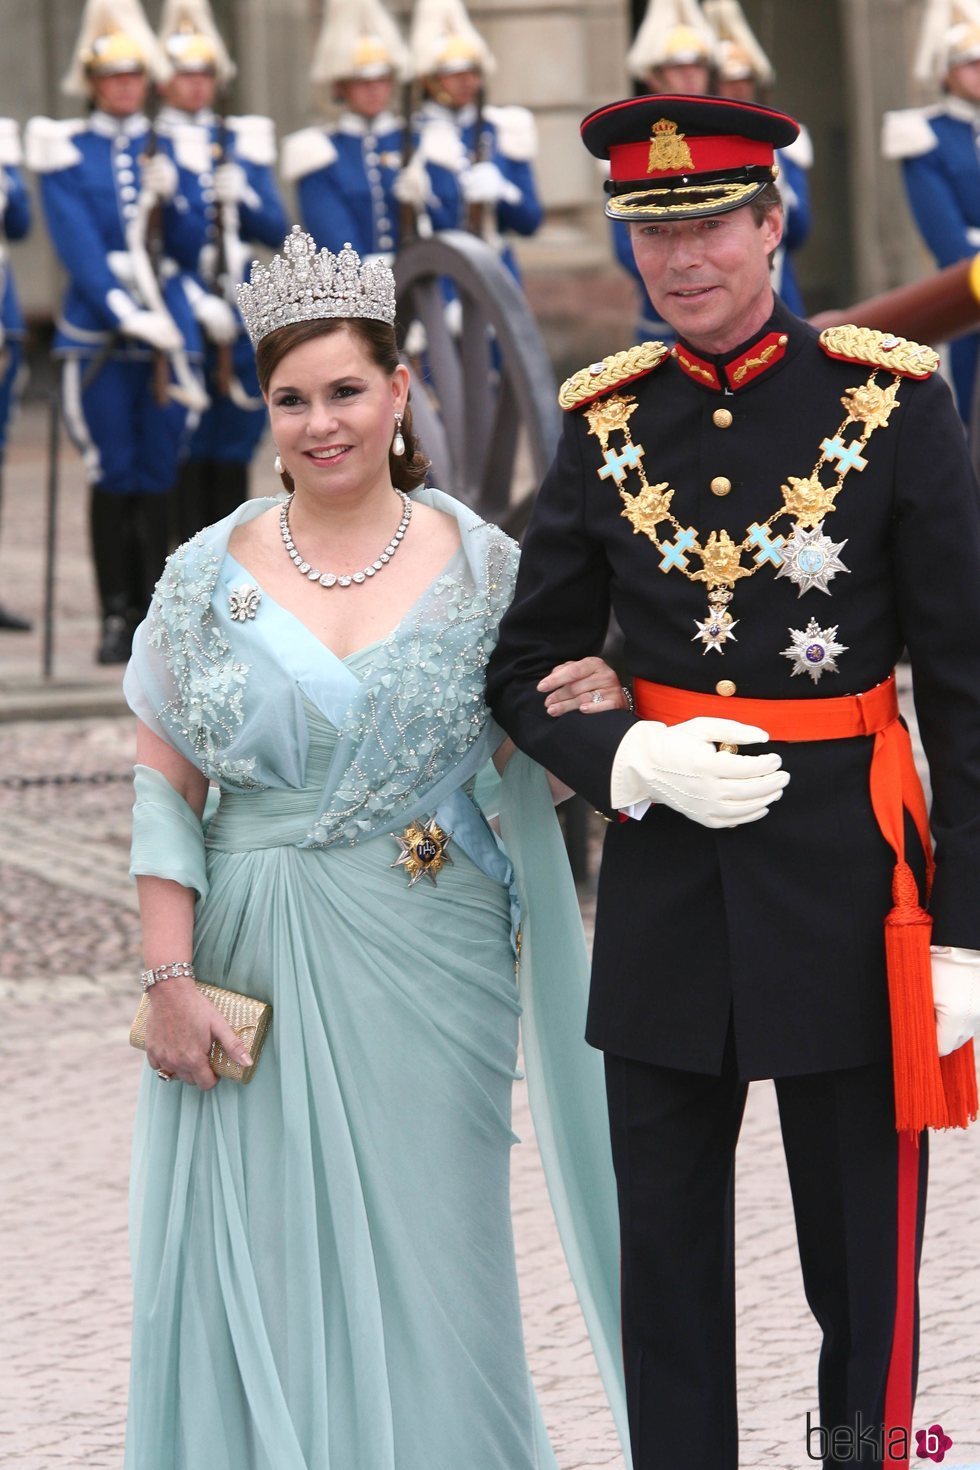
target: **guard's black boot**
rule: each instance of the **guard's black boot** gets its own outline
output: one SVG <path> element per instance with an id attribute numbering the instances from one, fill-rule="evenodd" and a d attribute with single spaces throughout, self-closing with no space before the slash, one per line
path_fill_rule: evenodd
<path id="1" fill-rule="evenodd" d="M 211 522 L 222 519 L 233 511 L 248 498 L 248 466 L 246 462 L 230 461 L 218 461 L 211 464 L 212 476 L 209 499 L 209 518 Z"/>
<path id="2" fill-rule="evenodd" d="M 101 665 L 117 664 L 127 662 L 130 656 L 132 647 L 132 629 L 126 615 L 125 599 L 112 599 L 103 617 L 101 641 L 96 653 L 96 661 Z"/>
<path id="3" fill-rule="evenodd" d="M 102 616 L 102 633 L 95 657 L 99 664 L 126 663 L 131 652 L 132 630 L 126 616 L 130 601 L 128 585 L 132 575 L 133 553 L 133 496 L 111 494 L 96 486 L 90 493 L 90 526 L 93 557 Z"/>
<path id="4" fill-rule="evenodd" d="M 23 632 L 30 631 L 32 627 L 31 622 L 15 614 L 0 604 L 0 631 L 18 631 Z"/>

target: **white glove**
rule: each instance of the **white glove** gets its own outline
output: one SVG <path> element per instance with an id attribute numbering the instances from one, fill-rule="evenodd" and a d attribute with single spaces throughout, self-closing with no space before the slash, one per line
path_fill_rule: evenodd
<path id="1" fill-rule="evenodd" d="M 241 203 L 250 191 L 245 169 L 235 161 L 228 161 L 218 166 L 214 173 L 214 195 L 220 204 L 230 205 Z"/>
<path id="2" fill-rule="evenodd" d="M 120 330 L 125 335 L 146 343 L 155 349 L 166 353 L 178 350 L 184 346 L 183 337 L 173 320 L 166 314 L 161 311 L 137 309 L 120 321 Z"/>
<path id="3" fill-rule="evenodd" d="M 392 192 L 398 201 L 417 210 L 427 207 L 432 200 L 432 195 L 427 170 L 417 152 L 411 162 L 400 170 L 392 184 Z"/>
<path id="4" fill-rule="evenodd" d="M 489 160 L 477 163 L 460 175 L 460 188 L 467 203 L 478 204 L 492 204 L 502 200 L 511 204 L 517 204 L 521 198 L 520 189 L 512 182 L 506 179 L 496 164 Z"/>
<path id="5" fill-rule="evenodd" d="M 172 159 L 165 154 L 158 152 L 142 162 L 140 180 L 143 187 L 154 194 L 161 202 L 168 202 L 178 190 L 178 170 Z"/>
<path id="6" fill-rule="evenodd" d="M 723 718 L 699 717 L 669 727 L 658 721 L 640 721 L 627 731 L 614 756 L 611 781 L 611 806 L 622 810 L 649 798 L 665 804 L 707 828 L 730 828 L 760 819 L 767 813 L 770 803 L 779 799 L 789 779 L 776 752 L 749 756 L 716 750 L 716 741 L 743 745 L 767 742 L 767 732 Z"/>
<path id="7" fill-rule="evenodd" d="M 214 294 L 203 293 L 193 304 L 194 316 L 210 340 L 219 345 L 226 345 L 236 341 L 239 330 L 238 319 L 232 307 L 222 298 Z"/>
<path id="8" fill-rule="evenodd" d="M 966 948 L 933 946 L 931 952 L 932 980 L 939 1056 L 945 1056 L 961 1047 L 980 1029 L 980 952 Z"/>

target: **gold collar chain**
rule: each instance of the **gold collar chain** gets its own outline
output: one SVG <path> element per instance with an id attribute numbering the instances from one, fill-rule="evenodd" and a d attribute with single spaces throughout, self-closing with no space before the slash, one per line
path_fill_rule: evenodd
<path id="1" fill-rule="evenodd" d="M 807 477 L 791 477 L 780 487 L 784 502 L 763 522 L 753 522 L 740 543 L 734 543 L 726 530 L 712 530 L 706 538 L 694 526 L 684 526 L 670 510 L 675 491 L 667 482 L 650 485 L 644 468 L 644 445 L 633 443 L 629 421 L 639 404 L 633 395 L 617 394 L 598 400 L 585 410 L 590 433 L 598 438 L 604 461 L 597 472 L 601 481 L 614 481 L 623 504 L 621 514 L 631 522 L 635 534 L 645 534 L 661 554 L 660 571 L 679 570 L 689 581 L 707 584 L 709 617 L 694 636 L 720 652 L 735 623 L 727 609 L 735 584 L 769 565 L 778 571 L 784 566 L 787 537 L 772 532 L 776 522 L 785 516 L 793 517 L 792 539 L 821 528 L 824 518 L 833 511 L 847 475 L 853 470 L 863 471 L 868 462 L 863 453 L 874 431 L 887 426 L 891 413 L 899 406 L 897 394 L 902 379 L 896 374 L 887 389 L 877 385 L 875 369 L 864 385 L 847 389 L 840 400 L 847 414 L 834 435 L 823 439 L 813 471 Z M 634 496 L 626 488 L 627 473 L 635 470 L 642 488 Z M 663 540 L 656 529 L 666 521 L 674 530 L 674 539 Z M 861 424 L 861 434 L 848 440 L 844 435 L 850 424 Z M 612 433 L 624 435 L 621 450 L 608 443 Z M 690 567 L 691 557 L 701 563 L 697 570 Z M 743 565 L 742 556 L 752 557 L 752 565 Z M 834 477 L 830 484 L 821 477 L 828 473 Z"/>

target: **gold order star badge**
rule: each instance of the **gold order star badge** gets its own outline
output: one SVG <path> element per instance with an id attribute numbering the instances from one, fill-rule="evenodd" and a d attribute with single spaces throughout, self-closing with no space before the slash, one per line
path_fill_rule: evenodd
<path id="1" fill-rule="evenodd" d="M 732 587 L 738 579 L 750 575 L 750 570 L 741 565 L 741 551 L 725 530 L 711 532 L 702 551 L 697 553 L 701 558 L 703 565 L 700 571 L 690 574 L 691 580 L 704 582 L 709 587 Z"/>
<path id="2" fill-rule="evenodd" d="M 867 432 L 887 426 L 891 414 L 899 407 L 897 394 L 900 380 L 896 379 L 885 389 L 873 381 L 846 390 L 840 400 L 852 421 L 864 423 Z"/>
<path id="3" fill-rule="evenodd" d="M 827 487 L 820 480 L 817 473 L 805 478 L 789 476 L 788 483 L 780 486 L 786 509 L 805 529 L 812 529 L 836 508 L 834 503 L 838 487 Z"/>
<path id="4" fill-rule="evenodd" d="M 446 851 L 453 834 L 445 832 L 437 823 L 434 816 L 426 822 L 414 821 L 400 834 L 392 834 L 400 847 L 400 855 L 389 867 L 403 866 L 409 876 L 409 887 L 414 886 L 424 875 L 436 886 L 436 875 L 444 865 L 452 865 L 452 860 Z"/>
<path id="5" fill-rule="evenodd" d="M 602 451 L 606 450 L 610 433 L 616 431 L 627 431 L 631 415 L 636 411 L 638 404 L 635 398 L 617 394 L 598 400 L 584 411 L 589 424 L 589 434 L 598 436 Z"/>
<path id="6" fill-rule="evenodd" d="M 670 518 L 670 504 L 675 491 L 668 488 L 667 481 L 654 486 L 646 484 L 635 497 L 622 489 L 620 493 L 623 503 L 622 515 L 630 521 L 636 534 L 643 533 L 649 535 L 659 523 Z"/>

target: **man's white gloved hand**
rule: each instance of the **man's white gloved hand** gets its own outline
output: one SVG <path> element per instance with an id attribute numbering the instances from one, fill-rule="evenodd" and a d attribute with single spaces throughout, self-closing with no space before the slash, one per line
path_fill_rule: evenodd
<path id="1" fill-rule="evenodd" d="M 248 179 L 244 168 L 235 161 L 227 161 L 216 168 L 214 174 L 214 188 L 215 196 L 219 203 L 229 205 L 242 203 L 249 191 Z"/>
<path id="2" fill-rule="evenodd" d="M 209 339 L 219 345 L 231 344 L 237 339 L 239 328 L 238 318 L 229 303 L 217 295 L 204 292 L 193 304 L 194 315 Z"/>
<path id="3" fill-rule="evenodd" d="M 125 317 L 120 323 L 120 331 L 125 335 L 146 343 L 155 349 L 165 352 L 178 351 L 183 345 L 183 338 L 178 328 L 169 316 L 159 311 L 137 309 Z"/>
<path id="4" fill-rule="evenodd" d="M 496 164 L 488 160 L 475 164 L 459 176 L 460 187 L 466 203 L 479 204 L 491 204 L 502 200 L 511 204 L 519 203 L 521 196 L 520 189 L 504 176 Z"/>
<path id="5" fill-rule="evenodd" d="M 966 1043 L 980 1028 L 980 952 L 966 948 L 934 946 L 931 952 L 932 980 L 939 1056 L 948 1055 Z"/>
<path id="6" fill-rule="evenodd" d="M 140 181 L 143 187 L 151 192 L 162 202 L 168 202 L 176 192 L 178 184 L 178 170 L 173 161 L 165 154 L 157 152 L 141 163 Z"/>
<path id="7" fill-rule="evenodd" d="M 772 802 L 778 800 L 789 779 L 776 753 L 748 756 L 717 750 L 716 741 L 742 746 L 769 741 L 766 731 L 721 718 L 699 717 L 669 727 L 658 721 L 641 721 L 630 728 L 619 745 L 613 763 L 611 782 L 611 806 L 622 810 L 648 799 L 665 804 L 704 826 L 716 829 L 733 827 L 763 818 Z"/>

